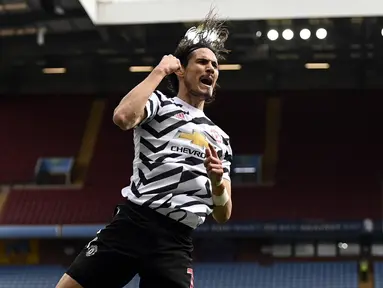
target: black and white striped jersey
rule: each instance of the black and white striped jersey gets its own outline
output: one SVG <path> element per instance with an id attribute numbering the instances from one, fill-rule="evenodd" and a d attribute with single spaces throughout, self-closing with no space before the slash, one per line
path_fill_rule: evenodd
<path id="1" fill-rule="evenodd" d="M 205 158 L 205 150 L 210 142 L 214 146 L 224 166 L 224 179 L 230 180 L 230 169 L 232 153 L 228 135 L 211 121 L 202 111 L 190 105 L 177 97 L 169 98 L 160 92 L 156 90 L 150 97 L 146 106 L 147 117 L 134 130 L 134 137 L 135 155 L 133 165 L 133 173 L 129 187 L 122 188 L 122 195 L 137 204 L 151 208 L 167 216 L 193 228 L 197 227 L 205 221 L 206 216 L 212 212 L 213 205 L 211 192 L 212 188 L 203 163 Z"/>

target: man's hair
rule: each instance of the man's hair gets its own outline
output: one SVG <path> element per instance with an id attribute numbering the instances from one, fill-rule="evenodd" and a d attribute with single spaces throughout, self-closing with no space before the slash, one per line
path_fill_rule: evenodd
<path id="1" fill-rule="evenodd" d="M 219 61 L 225 59 L 225 55 L 230 52 L 224 46 L 229 34 L 228 28 L 224 27 L 224 21 L 217 20 L 217 15 L 214 14 L 214 10 L 210 10 L 204 21 L 199 24 L 198 27 L 193 27 L 189 29 L 179 43 L 173 55 L 180 60 L 182 66 L 186 68 L 193 52 L 198 49 L 203 48 L 207 48 L 211 50 Z M 168 76 L 170 90 L 177 95 L 179 88 L 179 82 L 176 74 L 174 73 Z"/>

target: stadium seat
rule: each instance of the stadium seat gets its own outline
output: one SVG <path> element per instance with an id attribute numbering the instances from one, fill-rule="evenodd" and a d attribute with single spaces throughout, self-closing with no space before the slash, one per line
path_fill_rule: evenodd
<path id="1" fill-rule="evenodd" d="M 381 139 L 365 129 L 367 125 L 379 125 L 380 110 L 374 107 L 373 98 L 367 108 L 358 110 L 358 98 L 349 95 L 350 106 L 342 108 L 337 104 L 340 99 L 334 91 L 328 93 L 334 93 L 334 97 L 322 97 L 321 93 L 312 95 L 308 98 L 305 93 L 284 94 L 280 136 L 279 157 L 277 172 L 277 181 L 275 187 L 256 187 L 234 188 L 232 220 L 295 220 L 310 219 L 330 221 L 357 220 L 367 218 L 380 219 L 381 199 L 380 187 L 376 175 L 383 156 Z M 4 224 L 47 224 L 62 223 L 73 224 L 105 222 L 109 219 L 115 205 L 123 200 L 120 194 L 121 188 L 129 184 L 132 171 L 133 147 L 132 131 L 123 132 L 111 121 L 111 115 L 121 96 L 109 99 L 85 186 L 81 191 L 63 193 L 52 191 L 52 203 L 48 203 L 51 198 L 48 191 L 12 191 L 5 205 L 3 215 L 7 220 L 0 220 Z M 232 136 L 234 153 L 262 152 L 264 135 L 264 101 L 262 97 L 256 97 L 243 119 L 251 121 L 251 107 L 258 107 L 254 116 L 254 132 L 258 138 L 256 146 L 248 146 L 251 141 L 243 141 L 243 134 L 240 129 L 236 129 L 229 117 L 221 118 L 214 114 L 219 110 L 207 108 L 212 118 L 221 119 L 219 125 L 226 127 Z M 62 133 L 57 130 L 65 131 L 79 122 L 86 113 L 73 108 L 68 124 L 58 124 L 59 129 L 54 129 L 55 136 L 32 141 L 30 145 L 40 145 L 46 152 L 45 156 L 58 155 L 73 155 L 78 149 L 82 132 L 77 128 L 68 134 Z M 30 147 L 17 155 L 16 148 L 23 134 L 18 133 L 15 142 L 10 138 L 2 156 L 8 158 L 1 162 L 13 166 L 0 175 L 10 180 L 20 178 L 28 179 L 32 176 L 19 172 L 25 168 L 31 172 L 40 150 Z M 48 133 L 44 125 L 44 118 L 40 117 L 34 125 L 38 134 Z M 62 107 L 61 115 L 72 106 L 74 99 L 59 102 Z M 341 127 L 336 126 L 339 109 L 343 109 L 344 118 L 341 122 Z M 35 102 L 26 100 L 25 113 L 29 115 L 26 106 Z M 86 102 L 75 106 L 86 110 Z M 30 212 L 26 206 L 41 207 Z M 52 117 L 51 122 L 55 123 L 61 116 Z M 354 118 L 355 112 L 365 117 Z M 367 120 L 373 116 L 376 121 L 371 123 Z M 356 151 L 360 151 L 360 157 L 354 157 Z M 364 195 L 357 198 L 349 195 Z M 221 105 L 218 98 L 215 105 Z M 35 216 L 30 213 L 44 213 Z M 16 124 L 13 129 L 20 130 Z M 227 105 L 226 109 L 233 109 Z M 8 176 L 8 172 L 15 176 Z"/>
<path id="2" fill-rule="evenodd" d="M 374 264 L 374 287 L 383 287 L 383 262 L 381 261 L 376 261 Z"/>
<path id="3" fill-rule="evenodd" d="M 63 267 L 57 266 L 14 266 L 4 267 L 3 265 L 0 269 L 0 288 L 48 288 L 54 287 L 61 277 L 65 270 Z"/>
<path id="4" fill-rule="evenodd" d="M 3 135 L 0 145 L 1 152 L 0 157 L 0 184 L 15 183 L 28 183 L 33 182 L 35 165 L 39 157 L 75 157 L 79 149 L 89 111 L 92 98 L 85 96 L 35 96 L 21 98 L 15 98 L 8 99 L 7 97 L 1 98 L 0 105 L 0 128 Z"/>
<path id="5" fill-rule="evenodd" d="M 323 263 L 281 263 L 270 266 L 261 266 L 257 264 L 245 263 L 199 263 L 195 264 L 194 272 L 195 278 L 195 287 L 202 288 L 252 288 L 256 287 L 269 288 L 358 288 L 357 262 L 325 262 Z M 62 267 L 56 266 L 25 266 L 21 267 L 0 267 L 0 288 L 51 288 L 55 285 L 65 271 Z M 138 288 L 139 278 L 137 275 L 125 288 Z"/>

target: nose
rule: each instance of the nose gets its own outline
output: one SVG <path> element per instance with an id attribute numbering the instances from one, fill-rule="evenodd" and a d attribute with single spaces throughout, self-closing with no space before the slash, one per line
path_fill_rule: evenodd
<path id="1" fill-rule="evenodd" d="M 215 70 L 211 62 L 210 61 L 207 65 L 206 70 L 208 72 L 214 74 Z"/>

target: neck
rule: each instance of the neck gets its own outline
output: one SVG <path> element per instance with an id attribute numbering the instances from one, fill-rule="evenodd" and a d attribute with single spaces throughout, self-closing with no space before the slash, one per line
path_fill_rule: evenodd
<path id="1" fill-rule="evenodd" d="M 190 105 L 198 109 L 203 110 L 204 108 L 204 103 L 205 101 L 199 97 L 194 95 L 193 96 L 191 92 L 187 93 L 187 91 L 179 91 L 177 97 L 184 101 Z"/>

